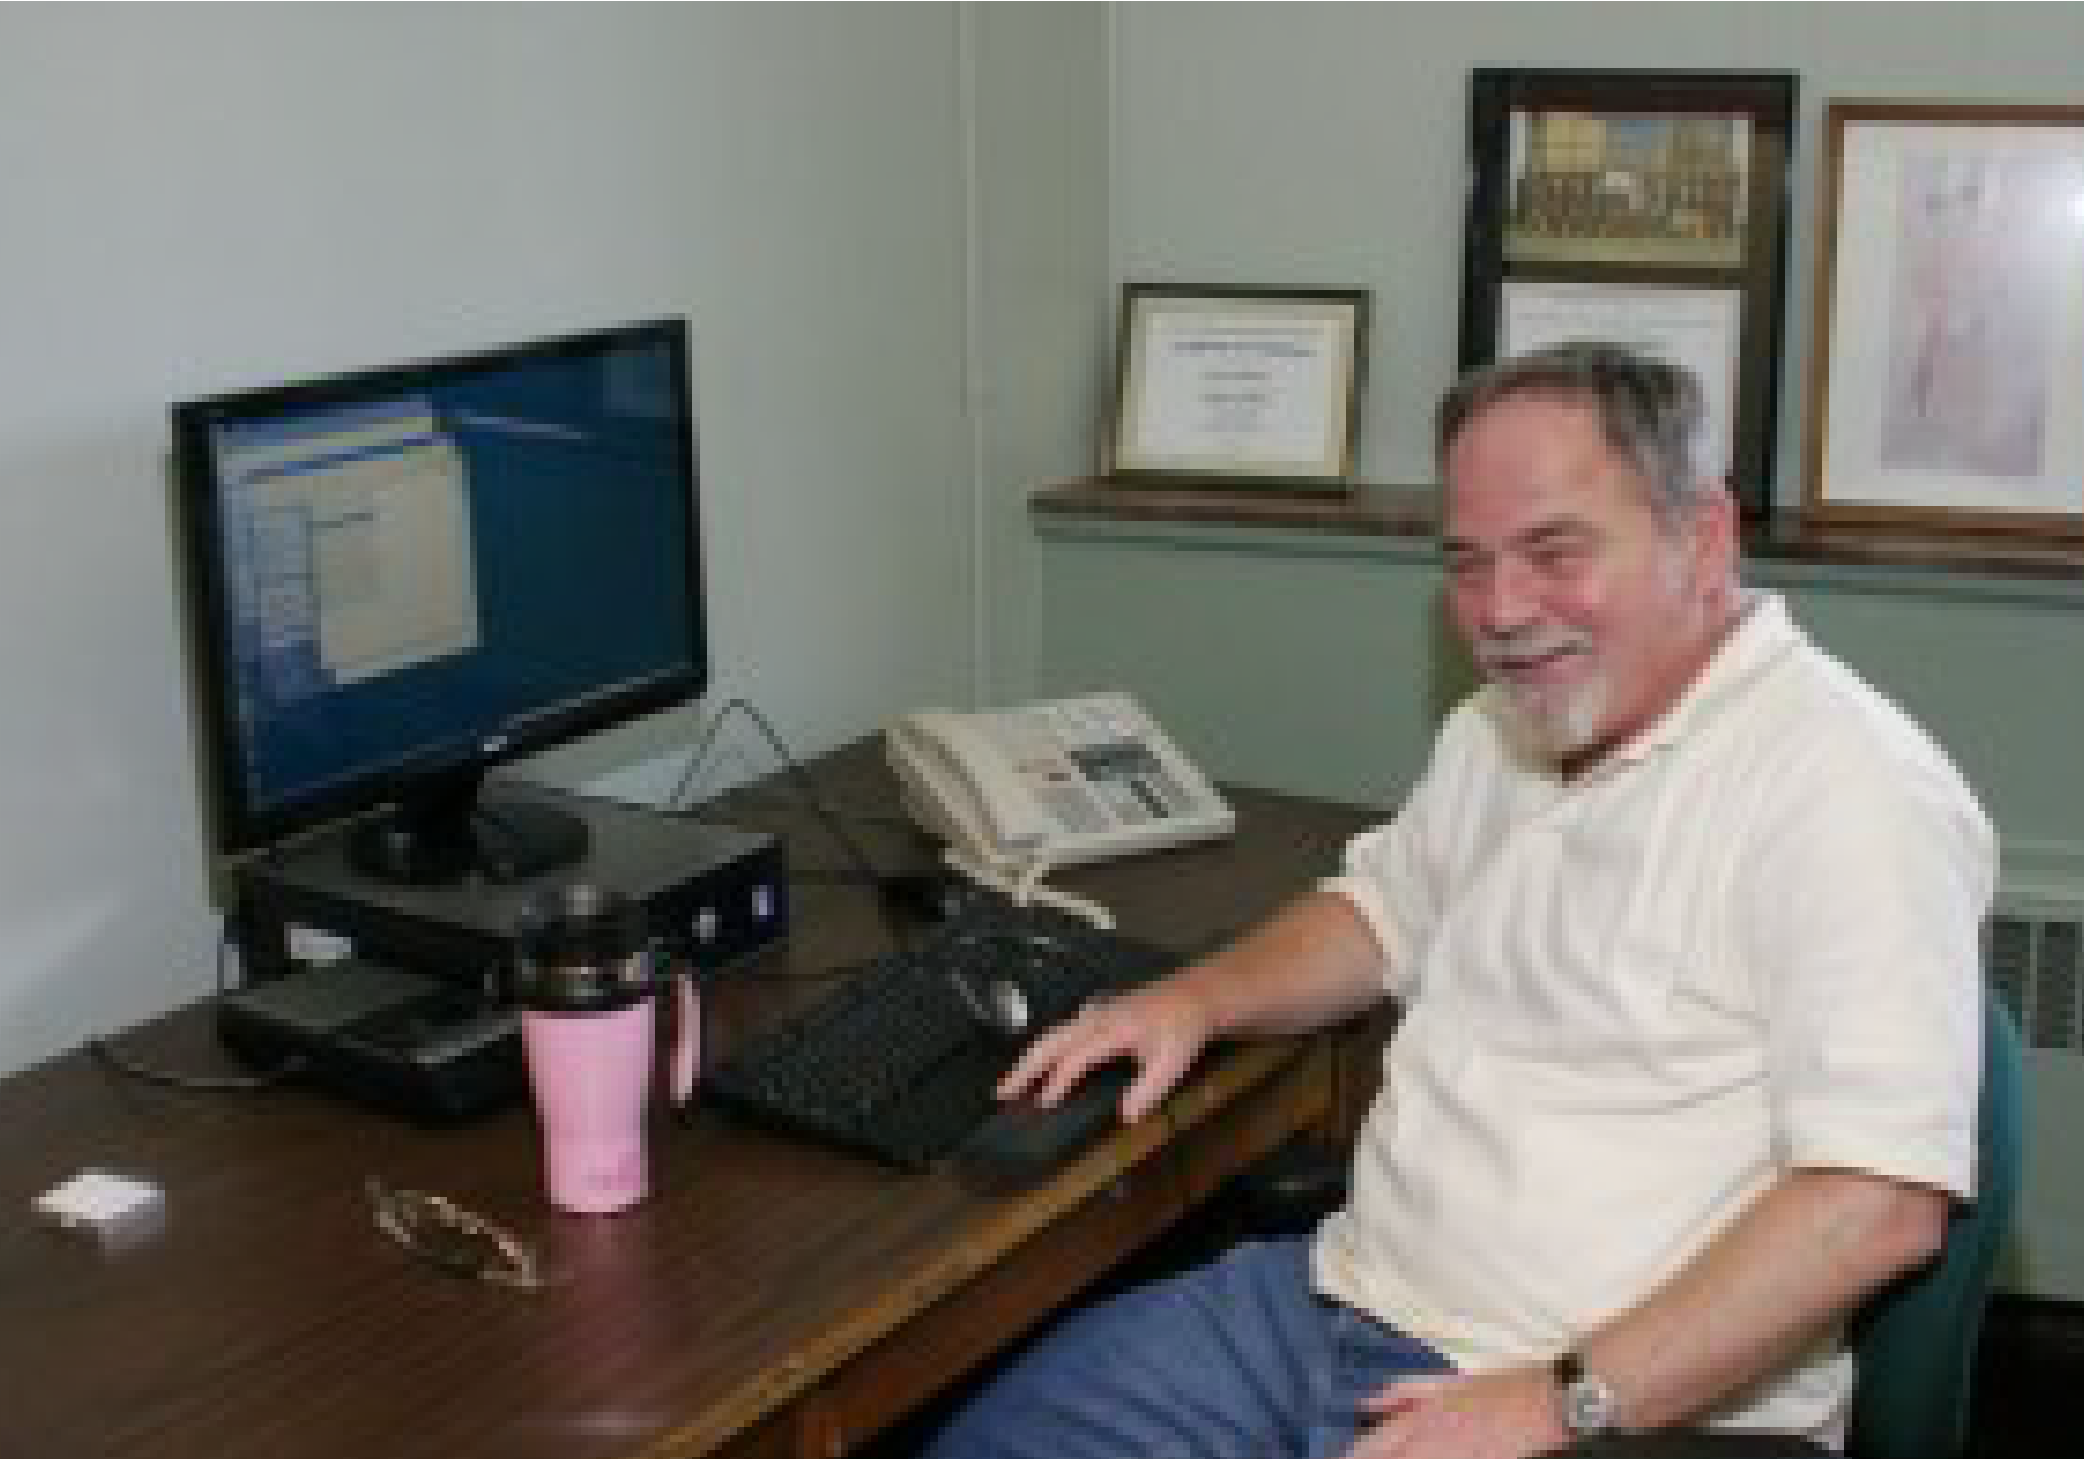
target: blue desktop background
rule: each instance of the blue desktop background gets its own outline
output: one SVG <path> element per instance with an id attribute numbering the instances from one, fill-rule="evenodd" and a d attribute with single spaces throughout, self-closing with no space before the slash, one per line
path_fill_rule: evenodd
<path id="1" fill-rule="evenodd" d="M 455 378 L 435 376 L 385 400 L 344 401 L 278 418 L 223 422 L 216 428 L 226 451 L 253 441 L 334 430 L 353 419 L 429 407 L 464 459 L 480 645 L 355 682 L 333 683 L 324 672 L 314 635 L 284 637 L 278 603 L 273 645 L 265 643 L 253 599 L 247 522 L 239 520 L 237 491 L 220 496 L 232 673 L 236 680 L 246 802 L 259 815 L 377 777 L 496 756 L 499 736 L 605 688 L 705 664 L 693 548 L 693 445 L 683 377 L 661 343 L 596 355 L 524 358 Z"/>

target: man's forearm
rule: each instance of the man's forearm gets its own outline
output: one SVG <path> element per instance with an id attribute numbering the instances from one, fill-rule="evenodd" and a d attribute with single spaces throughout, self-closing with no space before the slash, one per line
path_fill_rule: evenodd
<path id="1" fill-rule="evenodd" d="M 1634 1430 L 1696 1419 L 1744 1384 L 1782 1367 L 1890 1279 L 1930 1258 L 1943 1236 L 1949 1198 L 1940 1192 L 1857 1171 L 1813 1168 L 1794 1172 L 1773 1188 L 1670 1281 L 1637 1307 L 1582 1338 L 1585 1366 L 1611 1383 L 1621 1401 L 1621 1424 Z"/>
<path id="2" fill-rule="evenodd" d="M 1175 981 L 1204 1004 L 1212 1032 L 1219 1035 L 1275 1034 L 1301 1031 L 1336 1022 L 1383 998 L 1383 952 L 1365 921 L 1346 898 L 1327 892 L 1314 892 L 1295 901 L 1248 934 L 1180 974 Z"/>

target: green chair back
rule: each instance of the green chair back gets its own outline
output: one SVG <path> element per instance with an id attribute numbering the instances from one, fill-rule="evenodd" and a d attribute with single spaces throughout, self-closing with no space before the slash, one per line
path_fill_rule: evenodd
<path id="1" fill-rule="evenodd" d="M 1961 1459 L 1967 1445 L 1971 1386 L 1978 1338 L 1999 1248 L 2013 1220 L 2023 1168 L 2026 1093 L 2024 1059 L 2017 1027 L 1995 993 L 1985 992 L 1984 1074 L 1978 1116 L 1978 1166 L 1976 1200 L 1955 1210 L 1941 1251 L 1933 1263 L 1893 1284 L 1869 1303 L 1850 1335 L 1858 1368 L 1846 1448 L 1850 1459 Z"/>

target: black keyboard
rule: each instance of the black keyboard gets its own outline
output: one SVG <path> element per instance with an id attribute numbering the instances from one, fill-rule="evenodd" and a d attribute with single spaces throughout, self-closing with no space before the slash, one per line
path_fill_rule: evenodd
<path id="1" fill-rule="evenodd" d="M 977 1009 L 996 979 L 1012 985 L 1027 1009 L 1028 1035 L 1076 1013 L 1085 1000 L 1130 989 L 1169 970 L 1178 960 L 1170 953 L 1055 911 L 980 897 L 912 942 L 867 964 L 802 1014 L 762 1031 L 704 1078 L 705 1095 L 750 1120 L 915 1170 L 950 1156 L 998 1107 L 992 1090 L 1024 1041 L 990 1025 Z"/>

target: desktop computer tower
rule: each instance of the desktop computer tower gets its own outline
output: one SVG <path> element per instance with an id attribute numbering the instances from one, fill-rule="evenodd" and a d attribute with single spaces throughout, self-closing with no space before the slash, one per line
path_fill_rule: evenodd
<path id="1" fill-rule="evenodd" d="M 353 956 L 476 990 L 493 1003 L 506 1000 L 515 953 L 515 932 L 525 908 L 548 891 L 585 881 L 642 905 L 653 935 L 675 956 L 689 959 L 703 977 L 742 960 L 784 935 L 787 922 L 787 890 L 782 843 L 772 834 L 722 826 L 652 809 L 523 787 L 508 788 L 547 800 L 586 822 L 590 847 L 581 861 L 530 877 L 501 883 L 474 876 L 454 883 L 419 885 L 379 881 L 349 864 L 346 832 L 334 832 L 252 862 L 239 872 L 237 917 L 244 968 L 248 982 L 283 976 L 302 966 L 298 946 L 309 939 L 342 942 Z"/>
<path id="2" fill-rule="evenodd" d="M 642 907 L 652 938 L 706 979 L 782 937 L 788 923 L 785 866 L 779 838 L 614 802 L 534 791 L 587 823 L 588 848 L 583 860 L 538 875 L 500 883 L 476 876 L 448 884 L 414 885 L 377 880 L 351 865 L 346 831 L 331 832 L 253 863 L 238 872 L 238 922 L 245 983 L 218 1003 L 218 1033 L 229 1050 L 258 1068 L 295 1069 L 306 1081 L 425 1122 L 472 1118 L 521 1096 L 526 1082 L 511 994 L 523 911 L 545 894 L 582 881 L 621 894 Z M 331 954 L 323 966 L 313 966 L 313 944 Z"/>

